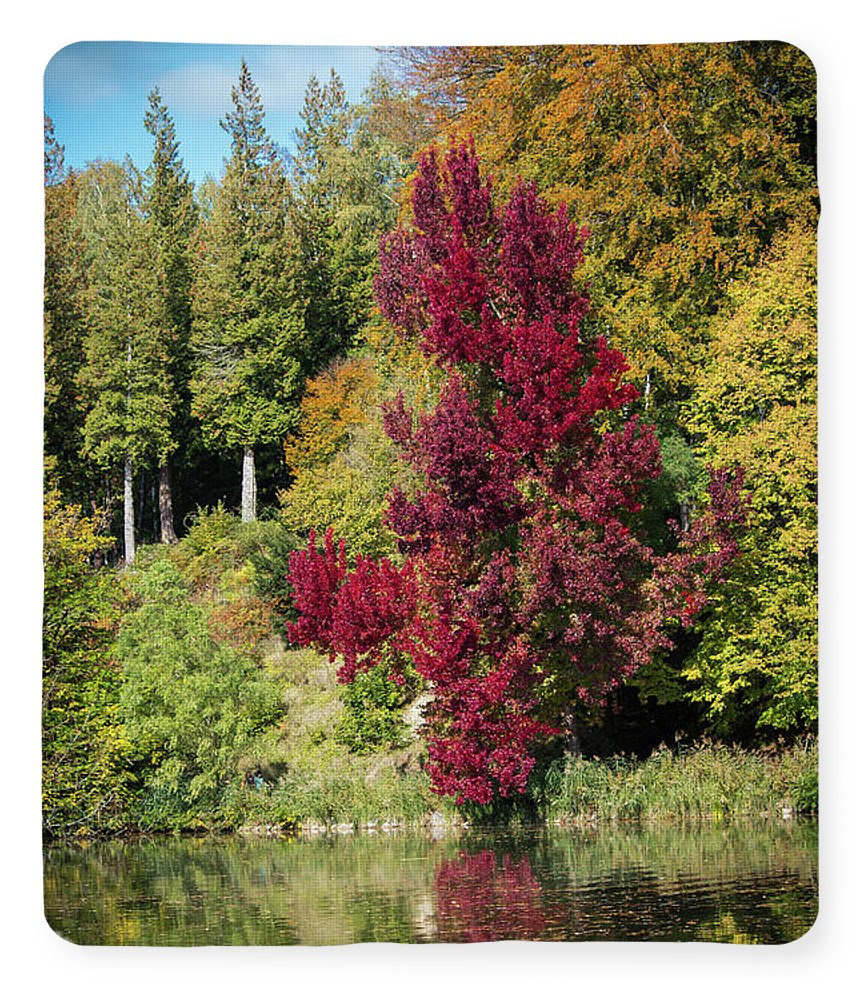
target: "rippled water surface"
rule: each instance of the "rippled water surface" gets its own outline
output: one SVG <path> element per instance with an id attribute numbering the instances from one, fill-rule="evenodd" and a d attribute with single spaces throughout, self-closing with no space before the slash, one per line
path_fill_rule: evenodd
<path id="1" fill-rule="evenodd" d="M 317 945 L 372 941 L 403 942 L 471 942 L 509 939 L 718 941 L 740 943 L 784 943 L 806 933 L 817 915 L 817 825 L 788 822 L 689 826 L 610 826 L 593 829 L 447 832 L 441 836 L 385 833 L 273 840 L 168 838 L 49 848 L 45 854 L 45 911 L 49 924 L 64 937 L 80 944 L 193 945 Z"/>

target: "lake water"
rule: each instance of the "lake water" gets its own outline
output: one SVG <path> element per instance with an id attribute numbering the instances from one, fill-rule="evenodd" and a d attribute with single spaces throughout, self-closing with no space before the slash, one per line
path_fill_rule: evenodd
<path id="1" fill-rule="evenodd" d="M 519 939 L 557 941 L 616 940 L 784 943 L 802 936 L 816 919 L 818 901 L 817 823 L 784 822 L 558 828 L 430 833 L 370 833 L 278 839 L 211 838 L 164 838 L 48 848 L 45 853 L 45 912 L 49 923 L 61 936 L 80 944 L 135 945 L 319 945 L 358 942 L 470 942 Z"/>

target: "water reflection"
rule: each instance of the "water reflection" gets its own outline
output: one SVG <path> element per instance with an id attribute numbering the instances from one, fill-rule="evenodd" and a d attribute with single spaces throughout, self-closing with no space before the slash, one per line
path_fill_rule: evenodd
<path id="1" fill-rule="evenodd" d="M 528 857 L 524 856 L 515 861 L 507 853 L 500 860 L 490 848 L 473 853 L 460 852 L 456 858 L 439 862 L 434 876 L 438 938 L 443 941 L 471 942 L 515 939 L 540 940 L 550 936 L 544 932 L 549 928 L 555 931 L 559 921 L 553 913 L 545 914 L 541 885 L 534 875 Z"/>
<path id="2" fill-rule="evenodd" d="M 576 830 L 468 831 L 432 838 L 414 834 L 258 841 L 172 838 L 47 849 L 45 857 L 45 909 L 50 924 L 61 935 L 81 944 L 335 944 L 361 941 L 620 940 L 699 940 L 776 943 L 795 939 L 808 929 L 817 913 L 817 828 L 808 822 L 783 824 L 629 827 Z"/>

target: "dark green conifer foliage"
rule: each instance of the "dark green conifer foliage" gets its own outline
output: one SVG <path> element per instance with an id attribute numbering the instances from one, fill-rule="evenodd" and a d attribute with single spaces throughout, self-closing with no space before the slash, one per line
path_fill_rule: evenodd
<path id="1" fill-rule="evenodd" d="M 189 437 L 189 389 L 190 367 L 189 339 L 191 326 L 191 276 L 189 243 L 196 216 L 193 198 L 193 186 L 183 165 L 173 120 L 161 98 L 158 88 L 153 88 L 143 122 L 154 141 L 153 158 L 147 171 L 144 205 L 150 243 L 158 260 L 161 273 L 162 322 L 159 330 L 166 337 L 165 352 L 176 408 L 172 419 L 173 441 L 177 443 Z M 172 502 L 170 454 L 160 458 L 159 489 L 160 533 L 162 542 L 176 542 Z"/>
<path id="2" fill-rule="evenodd" d="M 123 469 L 124 493 L 124 550 L 127 563 L 133 560 L 135 547 L 132 496 L 133 471 L 164 462 L 176 445 L 171 432 L 175 397 L 170 376 L 160 267 L 148 238 L 148 227 L 142 214 L 140 178 L 131 164 L 93 163 L 82 176 L 77 213 L 84 237 L 90 280 L 85 358 L 78 380 L 87 405 L 83 431 L 83 454 L 105 470 Z"/>
<path id="3" fill-rule="evenodd" d="M 281 441 L 296 421 L 298 400 L 303 387 L 304 330 L 292 273 L 286 180 L 274 147 L 266 131 L 261 96 L 244 61 L 238 84 L 232 90 L 232 108 L 220 123 L 231 138 L 231 153 L 209 217 L 200 227 L 196 240 L 193 328 L 195 367 L 192 385 L 193 407 L 207 437 L 221 448 L 243 450 L 241 510 L 244 520 L 256 519 L 255 448 Z"/>
<path id="4" fill-rule="evenodd" d="M 61 489 L 65 498 L 83 503 L 89 500 L 87 471 L 80 458 L 81 437 L 84 413 L 75 378 L 84 361 L 86 278 L 83 241 L 75 226 L 76 178 L 64 169 L 64 147 L 57 140 L 51 118 L 44 116 L 45 152 L 44 156 L 45 236 L 44 280 L 44 383 L 45 387 L 44 444 L 46 475 L 49 483 Z"/>
<path id="5" fill-rule="evenodd" d="M 341 80 L 332 69 L 329 81 L 323 87 L 314 74 L 309 80 L 301 113 L 303 127 L 295 130 L 297 150 L 293 160 L 293 223 L 298 242 L 298 275 L 304 300 L 304 323 L 311 351 L 310 360 L 314 369 L 320 368 L 349 342 L 351 320 L 337 271 L 335 219 L 340 194 L 329 171 L 332 156 L 349 142 L 349 108 Z"/>
<path id="6" fill-rule="evenodd" d="M 336 355 L 350 348 L 370 315 L 372 299 L 372 278 L 377 264 L 379 237 L 396 222 L 396 187 L 408 171 L 408 165 L 371 125 L 371 109 L 368 105 L 350 106 L 339 76 L 332 70 L 328 82 L 322 85 L 315 76 L 310 77 L 301 114 L 304 126 L 296 131 L 296 153 L 293 159 L 293 218 L 299 245 L 299 273 L 305 300 L 305 325 L 312 350 L 310 361 L 314 372 L 318 372 Z"/>

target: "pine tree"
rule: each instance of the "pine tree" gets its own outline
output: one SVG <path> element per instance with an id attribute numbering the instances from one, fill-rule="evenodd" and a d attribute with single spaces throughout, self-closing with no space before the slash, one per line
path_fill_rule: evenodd
<path id="1" fill-rule="evenodd" d="M 232 108 L 220 123 L 231 139 L 231 154 L 209 218 L 200 228 L 197 238 L 193 303 L 193 344 L 196 357 L 192 386 L 193 406 L 207 437 L 222 447 L 243 450 L 241 519 L 249 521 L 256 517 L 255 447 L 281 441 L 297 419 L 298 400 L 302 389 L 303 328 L 292 276 L 286 180 L 273 144 L 265 130 L 263 104 L 247 65 L 243 61 L 238 85 L 232 88 Z"/>
<path id="2" fill-rule="evenodd" d="M 154 140 L 153 158 L 147 172 L 147 186 L 144 204 L 151 246 L 155 248 L 163 280 L 161 293 L 163 313 L 161 330 L 166 336 L 165 350 L 174 396 L 179 405 L 173 420 L 173 442 L 177 442 L 185 429 L 185 417 L 189 410 L 188 388 L 189 380 L 189 339 L 191 324 L 191 273 L 189 257 L 189 241 L 195 222 L 193 188 L 180 156 L 174 123 L 157 87 L 150 94 L 144 124 Z M 161 541 L 169 543 L 177 541 L 174 528 L 169 455 L 159 456 L 159 508 Z"/>
<path id="3" fill-rule="evenodd" d="M 91 284 L 84 363 L 79 375 L 79 384 L 89 403 L 83 427 L 83 454 L 104 469 L 123 468 L 124 559 L 128 565 L 135 555 L 133 471 L 163 458 L 175 448 L 171 430 L 174 396 L 169 373 L 159 266 L 148 240 L 148 230 L 140 209 L 140 179 L 130 164 L 94 163 L 82 176 L 78 213 L 85 241 Z"/>

